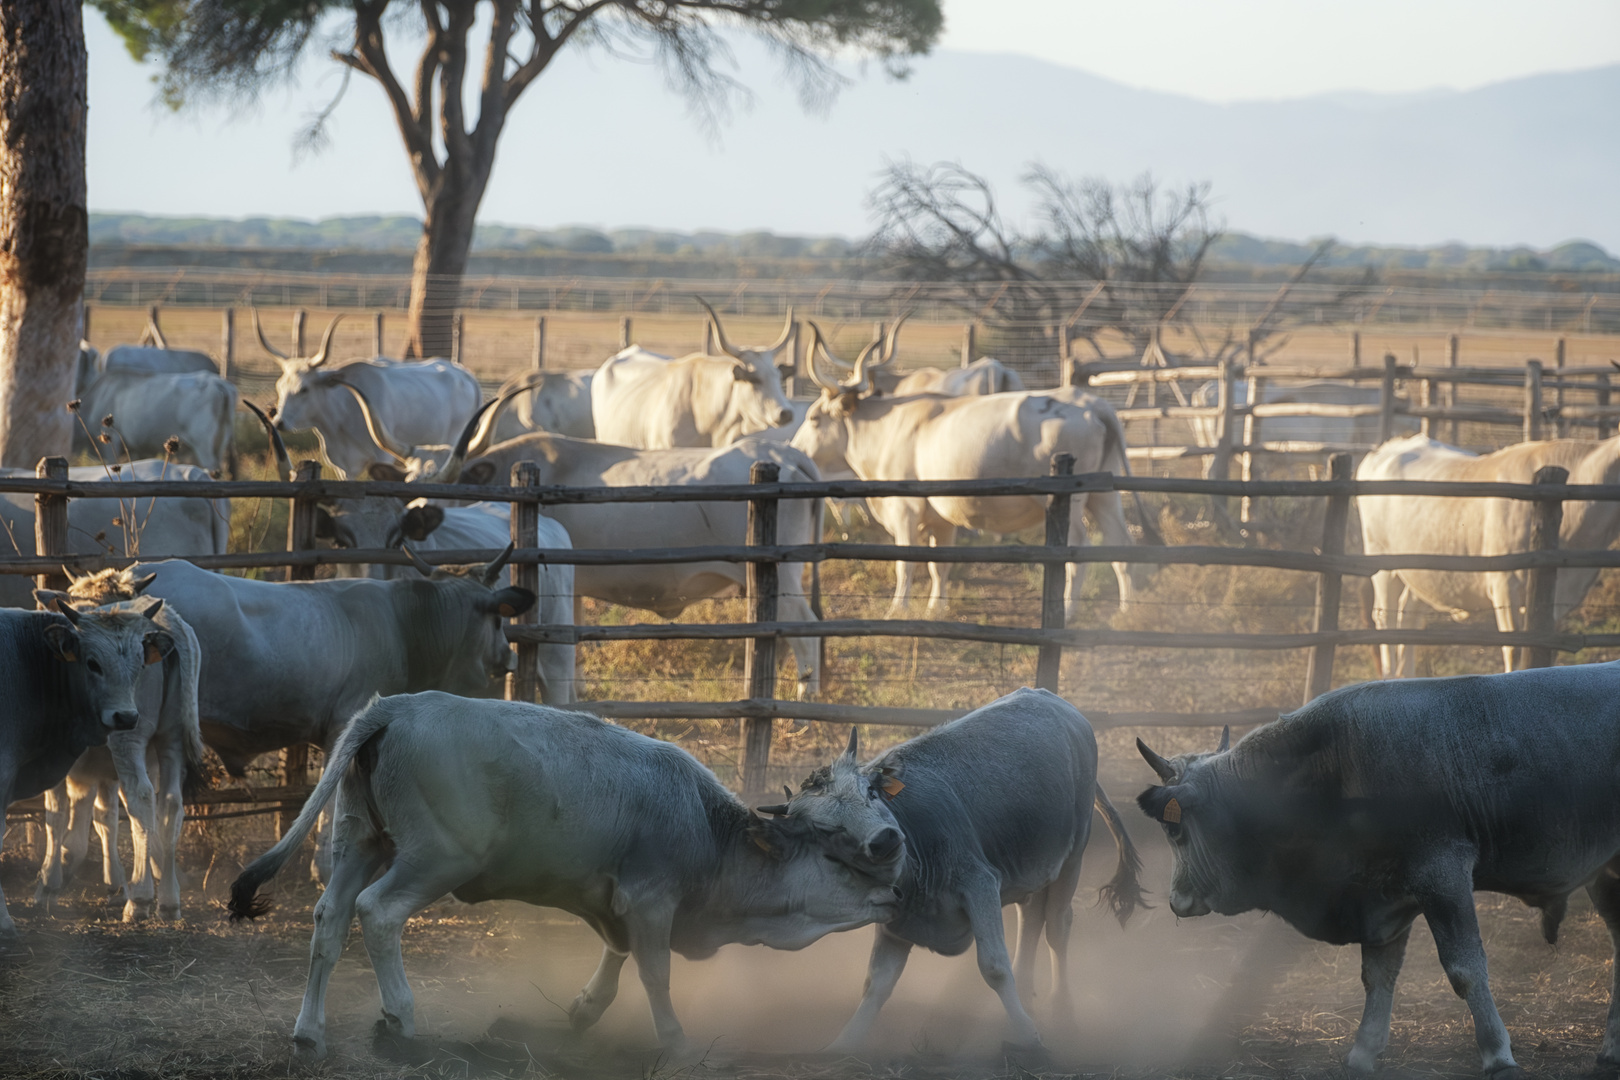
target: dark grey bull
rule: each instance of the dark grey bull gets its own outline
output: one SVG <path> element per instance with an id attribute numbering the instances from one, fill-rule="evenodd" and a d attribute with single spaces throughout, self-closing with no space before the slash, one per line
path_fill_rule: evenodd
<path id="1" fill-rule="evenodd" d="M 225 576 L 179 561 L 139 564 L 134 574 L 157 573 L 145 595 L 169 600 L 195 631 L 202 653 L 198 708 L 203 741 L 216 750 L 232 776 L 240 776 L 256 755 L 298 743 L 313 743 L 329 751 L 346 722 L 375 695 L 438 689 L 465 695 L 487 694 L 490 680 L 507 672 L 512 654 L 502 634 L 502 620 L 525 612 L 536 599 L 527 588 L 493 588 L 512 550 L 510 546 L 500 559 L 486 566 L 438 569 L 428 578 L 387 581 L 352 579 L 276 584 Z"/>
<path id="2" fill-rule="evenodd" d="M 429 693 L 377 700 L 344 731 L 317 788 L 285 837 L 233 882 L 230 910 L 236 918 L 263 913 L 255 892 L 285 864 L 330 798 L 337 797 L 333 874 L 315 909 L 308 984 L 293 1036 L 299 1057 L 320 1057 L 325 1052 L 325 998 L 328 981 L 356 913 L 380 988 L 385 1025 L 406 1038 L 414 1032 L 414 1003 L 399 950 L 403 925 L 412 915 L 448 892 L 467 902 L 511 898 L 568 911 L 584 919 L 605 942 L 601 965 L 568 1011 L 575 1031 L 590 1027 L 614 999 L 624 960 L 634 955 L 662 1045 L 680 1049 L 685 1038 L 670 999 L 670 952 L 704 959 L 729 942 L 801 949 L 827 933 L 890 917 L 905 852 L 886 816 L 864 801 L 850 812 L 813 813 L 821 799 L 803 795 L 781 820 L 756 818 L 686 751 L 586 715 L 512 702 L 475 701 Z M 831 769 L 841 781 L 859 772 L 852 747 Z"/>
<path id="3" fill-rule="evenodd" d="M 1169 906 L 1179 916 L 1271 910 L 1311 939 L 1361 946 L 1365 1009 L 1346 1064 L 1353 1074 L 1369 1075 L 1388 1042 L 1393 992 L 1413 921 L 1425 917 L 1451 985 L 1471 1010 L 1484 1070 L 1499 1075 L 1516 1068 L 1507 1032 L 1492 999 L 1473 898 L 1475 890 L 1505 893 L 1541 910 L 1544 937 L 1553 942 L 1572 891 L 1584 887 L 1620 949 L 1620 662 L 1490 675 L 1367 684 L 1341 689 L 1250 733 L 1235 746 L 1166 760 L 1138 742 L 1144 757 L 1164 782 L 1138 797 L 1143 810 L 1162 823 L 1176 858 Z M 1612 1070 L 1620 1065 L 1620 993 L 1613 995 L 1598 1064 Z"/>
<path id="4" fill-rule="evenodd" d="M 907 853 L 906 872 L 898 884 L 903 898 L 897 917 L 878 927 L 864 994 L 857 1011 L 829 1049 L 848 1052 L 860 1044 L 897 983 L 913 945 L 954 957 L 975 944 L 980 973 L 1000 998 L 1013 1026 L 1013 1041 L 1025 1047 L 1040 1047 L 1040 1036 L 1019 995 L 1032 996 L 1036 953 L 1043 928 L 1052 954 L 1055 1015 L 1066 1022 L 1074 1015 L 1066 962 L 1074 896 L 1095 809 L 1101 813 L 1120 850 L 1117 871 L 1102 891 L 1122 925 L 1142 902 L 1137 878 L 1140 862 L 1114 808 L 1096 781 L 1097 750 L 1092 728 L 1077 709 L 1053 693 L 1025 688 L 885 752 L 857 774 L 818 770 L 790 803 L 761 810 L 798 812 L 807 795 L 812 816 L 838 805 L 879 804 L 899 827 Z M 1016 965 L 1010 962 L 1002 925 L 1002 908 L 1013 902 L 1020 907 L 1020 939 Z"/>
<path id="5" fill-rule="evenodd" d="M 133 729 L 139 720 L 134 687 L 147 664 L 159 662 L 173 650 L 173 638 L 149 620 L 163 604 L 143 598 L 127 610 L 59 613 L 0 610 L 0 808 L 39 794 L 61 782 L 84 749 L 106 743 L 110 732 Z M 15 927 L 0 893 L 0 939 L 15 935 Z M 5 822 L 0 815 L 0 845 L 4 840 Z"/>

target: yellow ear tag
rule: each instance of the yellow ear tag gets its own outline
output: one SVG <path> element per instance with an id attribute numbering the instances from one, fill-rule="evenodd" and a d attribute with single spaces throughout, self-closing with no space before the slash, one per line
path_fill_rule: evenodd
<path id="1" fill-rule="evenodd" d="M 61 653 L 62 659 L 67 662 L 76 662 L 77 657 L 75 652 L 69 650 Z"/>
<path id="2" fill-rule="evenodd" d="M 1182 811 L 1177 799 L 1173 797 L 1167 801 L 1162 811 L 1161 820 L 1167 823 L 1180 823 L 1182 816 Z"/>
<path id="3" fill-rule="evenodd" d="M 148 643 L 144 649 L 144 660 L 145 664 L 150 665 L 160 662 L 163 658 L 163 653 L 156 645 Z"/>
<path id="4" fill-rule="evenodd" d="M 883 782 L 882 789 L 887 797 L 892 798 L 898 795 L 901 790 L 906 786 L 897 777 L 888 777 Z"/>
<path id="5" fill-rule="evenodd" d="M 752 834 L 751 839 L 755 845 L 768 854 L 772 853 L 772 848 L 769 842 L 763 837 L 757 834 Z"/>

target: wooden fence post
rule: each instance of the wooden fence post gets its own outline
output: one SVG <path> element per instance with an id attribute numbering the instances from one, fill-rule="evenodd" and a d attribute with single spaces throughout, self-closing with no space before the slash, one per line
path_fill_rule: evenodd
<path id="1" fill-rule="evenodd" d="M 966 368 L 973 362 L 976 345 L 976 324 L 970 322 L 965 326 L 961 348 L 960 367 Z"/>
<path id="2" fill-rule="evenodd" d="M 1524 389 L 1523 441 L 1539 441 L 1543 438 L 1542 429 L 1543 392 L 1542 385 L 1542 362 L 1537 359 L 1531 359 L 1526 362 Z"/>
<path id="3" fill-rule="evenodd" d="M 804 336 L 801 332 L 802 324 L 800 320 L 794 320 L 790 326 L 788 340 L 783 346 L 792 374 L 784 383 L 784 389 L 790 398 L 798 396 L 801 382 L 806 381 L 806 367 L 802 352 Z"/>
<path id="4" fill-rule="evenodd" d="M 1357 367 L 1361 366 L 1361 336 L 1359 331 L 1352 331 L 1349 348 L 1351 367 Z"/>
<path id="5" fill-rule="evenodd" d="M 1222 362 L 1222 370 L 1217 390 L 1219 411 L 1216 450 L 1208 475 L 1212 479 L 1228 479 L 1234 442 L 1237 416 L 1236 393 L 1236 361 L 1229 359 Z M 1223 499 L 1221 506 L 1226 505 Z"/>
<path id="6" fill-rule="evenodd" d="M 452 316 L 451 351 L 451 361 L 458 364 L 462 363 L 464 331 L 464 313 L 458 310 Z"/>
<path id="7" fill-rule="evenodd" d="M 1251 364 L 1248 375 L 1248 411 L 1245 415 L 1243 429 L 1243 444 L 1245 448 L 1240 455 L 1240 480 L 1247 482 L 1254 479 L 1254 452 L 1248 448 L 1258 445 L 1261 441 L 1261 418 L 1252 413 L 1254 405 L 1263 399 L 1264 378 L 1257 376 L 1251 353 Z M 1240 499 L 1240 522 L 1249 522 L 1252 510 L 1252 500 L 1247 494 Z"/>
<path id="8" fill-rule="evenodd" d="M 1454 369 L 1459 366 L 1460 348 L 1460 339 L 1458 334 L 1453 333 L 1448 336 L 1447 365 Z M 1455 408 L 1460 402 L 1460 382 L 1450 382 L 1442 397 L 1442 401 L 1445 405 Z M 1449 440 L 1452 445 L 1460 445 L 1460 421 L 1453 419 L 1450 423 Z"/>
<path id="9" fill-rule="evenodd" d="M 1324 571 L 1318 575 L 1313 632 L 1337 631 L 1342 593 L 1342 578 L 1338 572 Z M 1344 554 L 1350 502 L 1350 495 L 1336 495 L 1329 496 L 1322 533 L 1321 552 L 1324 556 Z M 1315 645 L 1309 654 L 1304 699 L 1305 704 L 1331 689 L 1335 650 L 1333 643 Z M 1352 454 L 1336 453 L 1329 458 L 1329 480 L 1348 481 L 1352 478 Z"/>
<path id="10" fill-rule="evenodd" d="M 62 555 L 68 552 L 68 500 L 65 495 L 35 495 L 35 553 L 40 556 Z M 41 479 L 68 480 L 68 462 L 65 457 L 44 457 L 36 464 L 36 476 Z M 66 577 L 59 572 L 38 575 L 35 586 L 42 589 L 65 590 L 69 586 Z"/>
<path id="11" fill-rule="evenodd" d="M 1567 438 L 1568 426 L 1563 414 L 1563 407 L 1565 403 L 1565 392 L 1563 376 L 1566 353 L 1566 339 L 1560 336 L 1555 343 L 1555 364 L 1557 383 L 1554 390 L 1554 404 L 1557 414 L 1554 419 L 1555 437 L 1560 439 Z"/>
<path id="12" fill-rule="evenodd" d="M 1068 567 L 1066 563 L 1043 563 L 1042 574 L 1041 625 L 1043 630 L 1062 630 L 1065 626 L 1065 584 Z M 1068 544 L 1072 498 L 1071 494 L 1055 494 L 1049 497 L 1045 518 L 1046 529 L 1045 544 L 1049 547 L 1062 547 Z M 1038 651 L 1036 686 L 1059 694 L 1062 646 L 1057 644 L 1041 644 Z M 1053 456 L 1050 469 L 1051 476 L 1072 476 L 1076 458 L 1070 453 L 1060 453 Z"/>
<path id="13" fill-rule="evenodd" d="M 81 339 L 86 341 L 90 340 L 92 324 L 92 305 L 87 302 L 83 302 L 81 310 L 81 322 L 80 327 L 81 331 L 80 335 Z"/>
<path id="14" fill-rule="evenodd" d="M 741 787 L 746 796 L 764 794 L 769 788 L 768 770 L 773 721 L 769 718 L 750 718 L 743 722 L 743 765 Z M 749 698 L 763 700 L 774 698 L 777 669 L 777 639 L 773 637 L 745 639 L 744 677 Z M 778 564 L 771 562 L 749 562 L 746 568 L 746 591 L 749 621 L 757 623 L 775 621 L 778 613 Z M 748 501 L 747 543 L 751 546 L 774 546 L 777 542 L 778 501 L 773 497 Z M 778 482 L 780 470 L 776 463 L 755 461 L 750 470 L 750 482 L 754 484 L 773 484 Z"/>
<path id="15" fill-rule="evenodd" d="M 621 318 L 620 323 L 619 350 L 628 349 L 633 342 L 633 324 L 631 316 L 626 315 Z"/>
<path id="16" fill-rule="evenodd" d="M 221 343 L 219 365 L 219 372 L 222 377 L 229 379 L 234 361 L 234 309 L 228 306 L 222 309 L 221 322 Z"/>
<path id="17" fill-rule="evenodd" d="M 538 645 L 521 641 L 512 646 L 515 656 L 515 670 L 507 675 L 505 699 L 533 703 L 538 698 Z M 510 539 L 519 550 L 539 547 L 538 531 L 540 514 L 539 502 L 515 501 L 510 504 Z M 511 585 L 539 593 L 539 576 L 537 563 L 510 563 Z M 511 470 L 511 486 L 535 488 L 541 485 L 541 470 L 533 460 L 514 463 Z M 520 616 L 512 622 L 522 621 Z"/>
<path id="18" fill-rule="evenodd" d="M 1398 360 L 1392 352 L 1386 352 L 1380 387 L 1379 444 L 1389 441 L 1394 432 L 1395 388 Z"/>
<path id="19" fill-rule="evenodd" d="M 532 368 L 537 371 L 543 370 L 545 366 L 547 323 L 546 317 L 542 315 L 535 318 L 533 334 Z"/>
<path id="20" fill-rule="evenodd" d="M 384 343 L 385 315 L 382 310 L 377 310 L 373 316 L 372 335 L 373 339 L 372 346 L 373 356 L 380 357 L 384 355 Z"/>
<path id="21" fill-rule="evenodd" d="M 1556 629 L 1554 604 L 1556 592 L 1557 567 L 1549 567 L 1530 569 L 1526 597 L 1525 627 L 1530 633 L 1551 634 Z M 1535 502 L 1531 527 L 1530 544 L 1531 550 L 1548 551 L 1558 550 L 1563 511 L 1561 500 L 1549 499 Z M 1553 648 L 1540 646 L 1528 646 L 1522 652 L 1526 668 L 1553 666 Z M 1539 485 L 1562 485 L 1568 482 L 1568 470 L 1557 466 L 1543 466 L 1535 474 L 1531 483 Z"/>
<path id="22" fill-rule="evenodd" d="M 315 546 L 316 500 L 296 496 L 291 502 L 288 541 L 288 551 L 312 550 Z M 308 743 L 297 743 L 282 750 L 282 784 L 287 787 L 300 787 L 308 784 Z M 275 814 L 275 828 L 278 839 L 289 828 L 302 807 L 303 799 L 284 800 L 283 808 Z M 320 479 L 321 466 L 317 461 L 299 461 L 294 478 L 296 482 L 312 482 Z M 313 580 L 314 566 L 288 566 L 288 581 Z"/>
<path id="23" fill-rule="evenodd" d="M 1419 382 L 1419 404 L 1421 408 L 1427 409 L 1432 405 L 1435 398 L 1435 384 L 1433 380 L 1424 379 Z M 1420 418 L 1420 433 L 1425 437 L 1431 437 L 1432 427 L 1432 417 L 1425 415 Z"/>
<path id="24" fill-rule="evenodd" d="M 304 357 L 306 340 L 305 334 L 307 313 L 304 309 L 300 308 L 294 311 L 292 329 L 292 348 L 294 357 Z"/>

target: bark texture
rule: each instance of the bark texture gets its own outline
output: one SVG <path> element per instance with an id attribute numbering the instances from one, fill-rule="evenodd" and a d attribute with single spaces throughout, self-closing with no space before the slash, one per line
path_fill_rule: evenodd
<path id="1" fill-rule="evenodd" d="M 80 0 L 3 0 L 0 4 L 0 465 L 31 467 L 43 456 L 69 454 L 72 416 L 63 408 L 73 392 L 88 247 L 86 180 L 87 60 Z"/>

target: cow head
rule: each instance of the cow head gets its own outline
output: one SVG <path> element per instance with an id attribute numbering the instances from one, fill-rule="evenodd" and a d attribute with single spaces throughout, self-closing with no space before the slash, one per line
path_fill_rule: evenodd
<path id="1" fill-rule="evenodd" d="M 1264 857 L 1255 804 L 1226 783 L 1221 765 L 1228 760 L 1229 728 L 1213 753 L 1194 753 L 1166 759 L 1137 739 L 1138 750 L 1163 783 L 1146 789 L 1136 800 L 1143 811 L 1161 824 L 1172 847 L 1175 862 L 1169 898 L 1170 908 L 1179 917 L 1191 917 L 1210 913 L 1237 914 L 1266 904 L 1253 890 L 1265 877 L 1264 868 L 1255 861 Z"/>
<path id="2" fill-rule="evenodd" d="M 500 556 L 488 564 L 432 567 L 403 544 L 402 548 L 426 580 L 411 582 L 418 602 L 412 623 L 416 638 L 412 647 L 421 653 L 410 658 L 411 692 L 433 689 L 469 697 L 487 696 L 491 681 L 512 670 L 513 655 L 501 629 L 504 621 L 528 611 L 538 599 L 533 591 L 516 586 L 496 587 L 515 546 L 510 542 Z"/>
<path id="3" fill-rule="evenodd" d="M 782 333 L 774 343 L 762 348 L 745 348 L 734 346 L 726 337 L 717 312 L 699 296 L 697 301 L 707 311 L 709 329 L 722 354 L 731 362 L 731 373 L 734 384 L 732 398 L 743 418 L 743 434 L 791 424 L 796 416 L 783 388 L 783 378 L 792 375 L 791 356 L 783 363 L 776 356 L 792 335 L 794 321 L 792 308 L 788 310 Z"/>
<path id="4" fill-rule="evenodd" d="M 810 456 L 824 476 L 850 472 L 849 458 L 850 422 L 862 400 L 878 393 L 873 384 L 873 372 L 894 360 L 897 335 L 907 316 L 904 312 L 884 336 L 877 337 L 862 350 L 853 364 L 841 360 L 827 348 L 825 336 L 814 321 L 806 321 L 810 330 L 809 365 L 812 377 L 823 392 L 810 406 L 804 420 L 792 441 L 793 446 Z M 843 383 L 827 377 L 820 366 L 823 360 L 849 371 L 850 377 Z"/>
<path id="5" fill-rule="evenodd" d="M 863 771 L 858 760 L 858 731 L 852 728 L 846 751 L 831 764 L 813 771 L 787 803 L 760 807 L 760 812 L 803 820 L 813 828 L 831 858 L 895 882 L 903 871 L 906 854 L 902 830 L 886 803 L 898 789 L 892 771 Z"/>
<path id="6" fill-rule="evenodd" d="M 256 308 L 251 311 L 254 327 L 262 348 L 276 358 L 281 368 L 281 374 L 277 381 L 276 426 L 281 430 L 303 430 L 317 426 L 321 420 L 315 400 L 329 380 L 329 373 L 321 369 L 328 359 L 331 344 L 337 326 L 343 317 L 341 313 L 334 316 L 323 336 L 320 350 L 312 357 L 292 357 L 273 346 L 266 340 Z"/>
<path id="7" fill-rule="evenodd" d="M 62 616 L 43 625 L 46 648 L 63 667 L 75 726 L 70 735 L 76 746 L 104 745 L 110 732 L 134 729 L 140 719 L 134 692 L 144 667 L 168 656 L 176 646 L 171 634 L 150 621 L 163 607 L 162 599 L 138 598 L 125 607 L 80 611 L 67 593 L 35 589 L 34 597 L 41 606 Z"/>
<path id="8" fill-rule="evenodd" d="M 461 478 L 462 470 L 468 458 L 482 456 L 494 441 L 499 414 L 508 402 L 528 392 L 532 388 L 526 383 L 506 388 L 496 397 L 482 404 L 468 420 L 454 446 L 406 445 L 396 440 L 389 431 L 383 418 L 372 410 L 369 400 L 359 388 L 334 375 L 333 381 L 353 396 L 362 414 L 367 431 L 377 447 L 393 459 L 393 463 L 374 463 L 368 470 L 369 478 L 378 481 L 454 483 Z"/>

